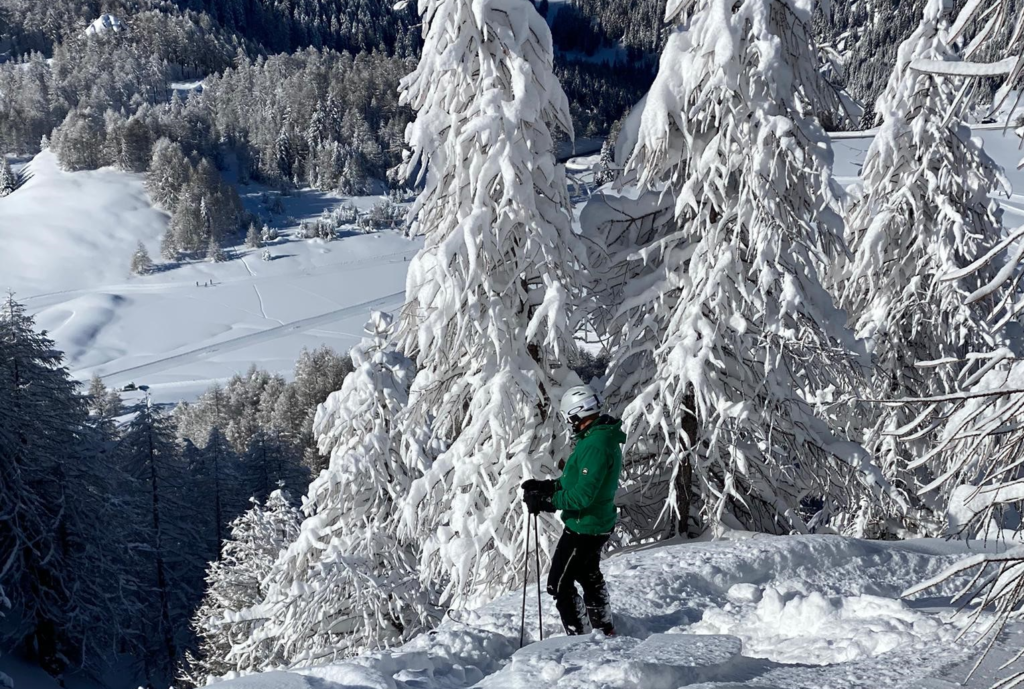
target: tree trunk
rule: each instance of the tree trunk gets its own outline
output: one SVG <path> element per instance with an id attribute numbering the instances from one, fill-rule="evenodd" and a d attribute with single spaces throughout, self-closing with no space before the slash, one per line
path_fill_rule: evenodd
<path id="1" fill-rule="evenodd" d="M 152 494 L 152 520 L 156 542 L 155 557 L 155 563 L 158 589 L 160 597 L 161 613 L 164 641 L 168 657 L 168 672 L 173 672 L 177 651 L 170 618 L 168 587 L 162 548 L 162 538 L 160 522 L 159 497 L 155 451 L 152 435 L 154 430 L 150 424 L 148 436 L 148 443 L 150 474 Z"/>
<path id="2" fill-rule="evenodd" d="M 690 513 L 693 497 L 692 487 L 693 469 L 690 459 L 682 460 L 676 474 L 674 487 L 676 496 L 675 506 L 677 518 L 675 535 L 688 537 L 697 535 L 690 532 Z M 686 397 L 682 417 L 679 422 L 679 429 L 690 438 L 689 450 L 699 444 L 699 437 L 700 427 L 694 411 L 694 402 L 692 394 Z"/>

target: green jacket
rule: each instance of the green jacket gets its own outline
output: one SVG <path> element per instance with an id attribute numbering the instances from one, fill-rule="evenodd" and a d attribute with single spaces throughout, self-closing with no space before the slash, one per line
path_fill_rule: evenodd
<path id="1" fill-rule="evenodd" d="M 610 533 L 616 523 L 617 511 L 614 502 L 622 466 L 621 444 L 627 439 L 621 428 L 621 421 L 603 415 L 578 436 L 575 447 L 559 480 L 560 488 L 552 498 L 553 505 L 562 512 L 562 518 L 568 528 L 576 533 L 594 535 Z"/>

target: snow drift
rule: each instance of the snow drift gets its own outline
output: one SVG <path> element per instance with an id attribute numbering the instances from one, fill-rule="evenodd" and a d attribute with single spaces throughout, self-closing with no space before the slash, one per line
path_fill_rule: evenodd
<path id="1" fill-rule="evenodd" d="M 902 592 L 917 582 L 934 575 L 963 555 L 964 544 L 932 542 L 876 542 L 828 536 L 749 537 L 708 543 L 684 543 L 615 554 L 604 562 L 616 611 L 619 636 L 607 638 L 600 634 L 570 638 L 562 636 L 553 605 L 544 598 L 545 641 L 518 648 L 520 593 L 514 592 L 476 611 L 464 613 L 399 648 L 325 665 L 236 678 L 216 686 L 226 689 L 292 688 L 433 689 L 474 686 L 488 689 L 602 687 L 649 689 L 818 686 L 823 687 L 938 686 L 965 678 L 963 664 L 973 657 L 972 649 L 955 638 L 962 628 L 948 601 L 956 581 L 928 594 L 931 598 L 900 599 Z M 528 610 L 527 631 L 530 639 L 537 639 L 535 607 Z"/>

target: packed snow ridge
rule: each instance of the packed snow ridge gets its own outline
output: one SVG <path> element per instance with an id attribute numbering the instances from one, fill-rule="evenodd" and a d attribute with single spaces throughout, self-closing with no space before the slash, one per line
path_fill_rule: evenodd
<path id="1" fill-rule="evenodd" d="M 534 585 L 529 586 L 526 646 L 519 648 L 521 589 L 477 610 L 457 615 L 402 647 L 316 667 L 278 671 L 229 680 L 222 689 L 451 689 L 455 687 L 558 689 L 592 688 L 659 689 L 796 688 L 949 687 L 964 681 L 976 649 L 958 638 L 965 622 L 948 607 L 956 580 L 928 593 L 933 598 L 900 598 L 910 586 L 943 570 L 965 552 L 964 544 L 929 542 L 875 542 L 831 536 L 751 537 L 737 533 L 734 538 L 716 542 L 684 543 L 622 552 L 604 562 L 616 608 L 617 636 L 564 637 L 549 597 L 544 595 L 544 641 L 537 641 L 537 611 Z"/>

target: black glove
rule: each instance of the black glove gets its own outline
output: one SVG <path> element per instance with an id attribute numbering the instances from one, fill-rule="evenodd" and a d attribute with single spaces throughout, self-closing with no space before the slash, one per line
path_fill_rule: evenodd
<path id="1" fill-rule="evenodd" d="M 552 502 L 552 494 L 547 494 L 537 490 L 533 491 L 525 491 L 523 500 L 527 507 L 529 513 L 534 515 L 543 512 L 555 512 L 556 509 Z"/>
<path id="2" fill-rule="evenodd" d="M 531 492 L 536 492 L 544 495 L 551 496 L 560 489 L 560 483 L 558 479 L 550 480 L 529 479 L 523 483 L 521 487 L 524 493 Z"/>

